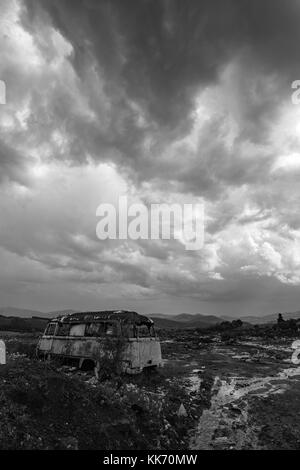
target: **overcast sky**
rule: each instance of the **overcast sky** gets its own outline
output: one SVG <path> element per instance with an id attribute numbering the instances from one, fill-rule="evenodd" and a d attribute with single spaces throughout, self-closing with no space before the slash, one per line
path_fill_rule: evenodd
<path id="1" fill-rule="evenodd" d="M 0 304 L 46 311 L 67 308 L 84 309 L 127 308 L 142 312 L 234 314 L 238 316 L 300 309 L 300 105 L 293 105 L 291 83 L 300 78 L 300 0 L 291 0 L 0 0 L 0 79 L 6 81 L 7 104 L 0 107 Z M 205 205 L 205 246 L 199 251 L 187 251 L 181 241 L 99 241 L 96 236 L 96 209 L 101 202 L 116 202 L 121 194 L 144 204 L 201 198 Z"/>

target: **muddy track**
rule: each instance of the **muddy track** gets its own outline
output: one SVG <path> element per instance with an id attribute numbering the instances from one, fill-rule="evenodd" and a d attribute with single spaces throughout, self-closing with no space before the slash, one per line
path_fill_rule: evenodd
<path id="1" fill-rule="evenodd" d="M 223 380 L 216 375 L 212 391 L 212 395 L 210 408 L 204 411 L 200 419 L 196 430 L 193 434 L 190 440 L 190 449 L 197 450 L 224 449 L 260 449 L 258 435 L 260 428 L 255 425 L 251 419 L 250 406 L 251 400 L 270 397 L 271 395 L 284 394 L 289 387 L 290 381 L 294 379 L 298 380 L 300 373 L 300 367 L 285 368 L 275 375 L 255 378 L 243 377 L 233 377 Z"/>

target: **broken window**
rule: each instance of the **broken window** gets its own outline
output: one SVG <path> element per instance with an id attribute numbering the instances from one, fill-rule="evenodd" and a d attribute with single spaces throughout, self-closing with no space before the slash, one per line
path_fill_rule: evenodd
<path id="1" fill-rule="evenodd" d="M 106 323 L 106 335 L 112 336 L 116 336 L 118 335 L 118 331 L 117 324 L 113 323 Z"/>
<path id="2" fill-rule="evenodd" d="M 44 334 L 46 335 L 50 335 L 53 336 L 55 332 L 56 324 L 57 323 L 49 323 L 47 327 Z"/>
<path id="3" fill-rule="evenodd" d="M 105 323 L 91 323 L 86 325 L 85 334 L 85 336 L 94 337 L 105 336 L 106 328 Z"/>
<path id="4" fill-rule="evenodd" d="M 118 334 L 118 325 L 115 323 L 104 322 L 102 323 L 94 323 L 88 324 L 86 325 L 85 336 L 96 337 L 101 337 L 109 335 L 110 336 L 117 336 Z"/>
<path id="5" fill-rule="evenodd" d="M 136 329 L 134 325 L 132 324 L 123 324 L 122 327 L 122 333 L 124 337 L 128 338 L 132 338 L 136 337 Z"/>
<path id="6" fill-rule="evenodd" d="M 70 327 L 71 325 L 67 323 L 58 323 L 58 327 L 57 329 L 56 336 L 68 336 L 70 331 Z"/>
<path id="7" fill-rule="evenodd" d="M 145 325 L 140 325 L 142 326 L 138 326 L 138 337 L 150 337 L 151 335 L 150 329 L 149 327 Z"/>

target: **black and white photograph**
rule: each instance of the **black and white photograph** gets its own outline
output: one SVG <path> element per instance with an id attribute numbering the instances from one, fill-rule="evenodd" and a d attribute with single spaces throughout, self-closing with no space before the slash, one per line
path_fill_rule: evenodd
<path id="1" fill-rule="evenodd" d="M 78 456 L 84 451 L 95 451 L 92 464 L 133 468 L 142 465 L 199 465 L 204 452 L 300 450 L 300 0 L 0 0 L 0 451 L 43 451 Z"/>

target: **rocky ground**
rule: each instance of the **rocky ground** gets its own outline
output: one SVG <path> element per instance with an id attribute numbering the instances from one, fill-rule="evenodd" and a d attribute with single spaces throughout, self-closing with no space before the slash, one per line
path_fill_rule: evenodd
<path id="1" fill-rule="evenodd" d="M 206 371 L 213 377 L 210 404 L 203 412 L 195 429 L 190 431 L 189 448 L 198 450 L 211 449 L 298 449 L 300 445 L 300 422 L 299 409 L 300 367 L 292 363 L 292 343 L 299 338 L 289 334 L 264 335 L 252 336 L 253 332 L 224 340 L 220 334 L 208 334 L 198 337 L 190 332 L 190 340 L 188 344 L 185 334 L 179 335 L 174 334 L 172 339 L 165 339 L 166 356 L 170 362 L 181 360 L 183 365 L 198 367 L 200 376 Z"/>
<path id="2" fill-rule="evenodd" d="M 218 331 L 178 330 L 160 331 L 161 336 L 164 367 L 156 372 L 150 371 L 135 377 L 125 376 L 111 376 L 97 383 L 92 371 L 79 371 L 75 366 L 68 364 L 37 361 L 34 356 L 37 334 L 0 333 L 0 337 L 6 341 L 8 352 L 8 364 L 0 367 L 0 449 L 223 449 L 297 449 L 300 445 L 299 391 L 300 387 L 300 368 L 291 362 L 292 351 L 291 344 L 298 336 L 289 332 L 285 334 L 253 334 L 254 332 L 233 335 Z"/>

